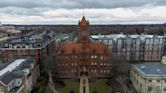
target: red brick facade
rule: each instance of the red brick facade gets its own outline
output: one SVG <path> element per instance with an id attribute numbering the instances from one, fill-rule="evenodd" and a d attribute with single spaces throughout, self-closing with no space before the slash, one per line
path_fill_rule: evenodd
<path id="1" fill-rule="evenodd" d="M 73 43 L 67 42 L 69 43 L 63 43 L 59 45 L 58 50 L 56 54 L 58 63 L 59 72 L 62 78 L 63 77 L 69 78 L 71 77 L 75 77 L 79 78 L 82 75 L 87 75 L 89 78 L 94 77 L 104 77 L 108 75 L 110 71 L 110 61 L 108 60 L 111 53 L 111 52 L 108 47 L 108 46 L 103 43 L 95 43 L 90 41 L 90 32 L 88 26 L 89 26 L 89 22 L 83 16 L 82 20 L 79 21 L 79 28 L 77 33 L 78 39 L 78 41 Z"/>
<path id="2" fill-rule="evenodd" d="M 41 58 L 45 58 L 47 55 L 51 55 L 52 56 L 56 54 L 54 54 L 55 52 L 55 43 L 54 41 L 50 41 L 52 42 L 48 42 L 50 43 L 42 48 L 1 48 L 0 53 L 1 58 L 0 56 L 0 58 L 2 61 L 4 63 L 14 60 L 20 57 L 33 57 L 37 63 Z"/>

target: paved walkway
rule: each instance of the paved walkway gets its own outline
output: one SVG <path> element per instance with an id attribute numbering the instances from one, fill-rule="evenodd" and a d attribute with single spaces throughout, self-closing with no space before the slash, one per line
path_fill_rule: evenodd
<path id="1" fill-rule="evenodd" d="M 50 88 L 53 92 L 54 93 L 60 93 L 55 89 L 52 79 L 52 74 L 49 72 L 48 71 L 49 77 L 49 84 L 48 84 Z"/>
<path id="2" fill-rule="evenodd" d="M 89 84 L 88 77 L 86 76 L 81 76 L 80 81 L 80 93 L 89 93 Z"/>
<path id="3" fill-rule="evenodd" d="M 117 81 L 119 82 L 123 89 L 125 93 L 137 93 L 135 91 L 130 89 L 127 87 L 129 85 L 126 85 L 125 80 L 126 82 L 125 77 L 119 76 L 121 77 L 118 77 Z"/>

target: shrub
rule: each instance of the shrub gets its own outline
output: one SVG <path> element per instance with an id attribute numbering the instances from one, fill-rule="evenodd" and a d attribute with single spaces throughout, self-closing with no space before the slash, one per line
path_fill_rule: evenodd
<path id="1" fill-rule="evenodd" d="M 38 91 L 38 93 L 45 93 L 46 88 L 43 86 L 42 85 Z"/>
<path id="2" fill-rule="evenodd" d="M 97 91 L 93 91 L 93 93 L 97 93 Z"/>
<path id="3" fill-rule="evenodd" d="M 74 91 L 72 90 L 68 93 L 74 93 Z"/>

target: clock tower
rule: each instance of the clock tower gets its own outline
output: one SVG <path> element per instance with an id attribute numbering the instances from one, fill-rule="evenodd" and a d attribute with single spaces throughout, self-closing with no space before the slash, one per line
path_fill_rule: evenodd
<path id="1" fill-rule="evenodd" d="M 79 22 L 79 26 L 78 33 L 79 41 L 77 42 L 84 43 L 90 42 L 89 35 L 90 37 L 90 32 L 88 26 L 89 28 L 89 22 L 90 21 L 86 20 L 87 19 L 83 16 L 81 20 Z"/>

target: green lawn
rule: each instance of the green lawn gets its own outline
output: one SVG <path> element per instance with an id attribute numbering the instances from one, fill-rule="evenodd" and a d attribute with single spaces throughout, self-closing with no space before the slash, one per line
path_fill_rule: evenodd
<path id="1" fill-rule="evenodd" d="M 93 93 L 93 91 L 97 91 L 97 93 L 111 93 L 111 87 L 110 87 L 106 84 L 107 80 L 108 79 L 100 79 L 95 82 L 93 83 L 90 83 L 90 93 Z"/>
<path id="2" fill-rule="evenodd" d="M 50 90 L 49 86 L 47 86 L 46 91 L 45 93 L 53 93 L 51 89 Z"/>
<path id="3" fill-rule="evenodd" d="M 79 93 L 79 83 L 71 80 L 69 79 L 64 79 L 64 81 L 66 85 L 65 87 L 58 89 L 59 91 L 59 93 L 70 93 L 68 92 L 72 90 L 76 93 Z"/>
<path id="4" fill-rule="evenodd" d="M 93 93 L 93 91 L 97 91 L 97 93 L 111 93 L 111 87 L 106 84 L 107 80 L 108 79 L 100 79 L 95 82 L 91 83 L 90 84 L 90 93 Z M 79 82 L 76 82 L 69 79 L 64 79 L 63 81 L 65 82 L 66 86 L 62 88 L 60 88 L 58 89 L 59 93 L 70 93 L 68 92 L 72 90 L 76 93 L 79 93 L 79 86 L 80 88 Z"/>

